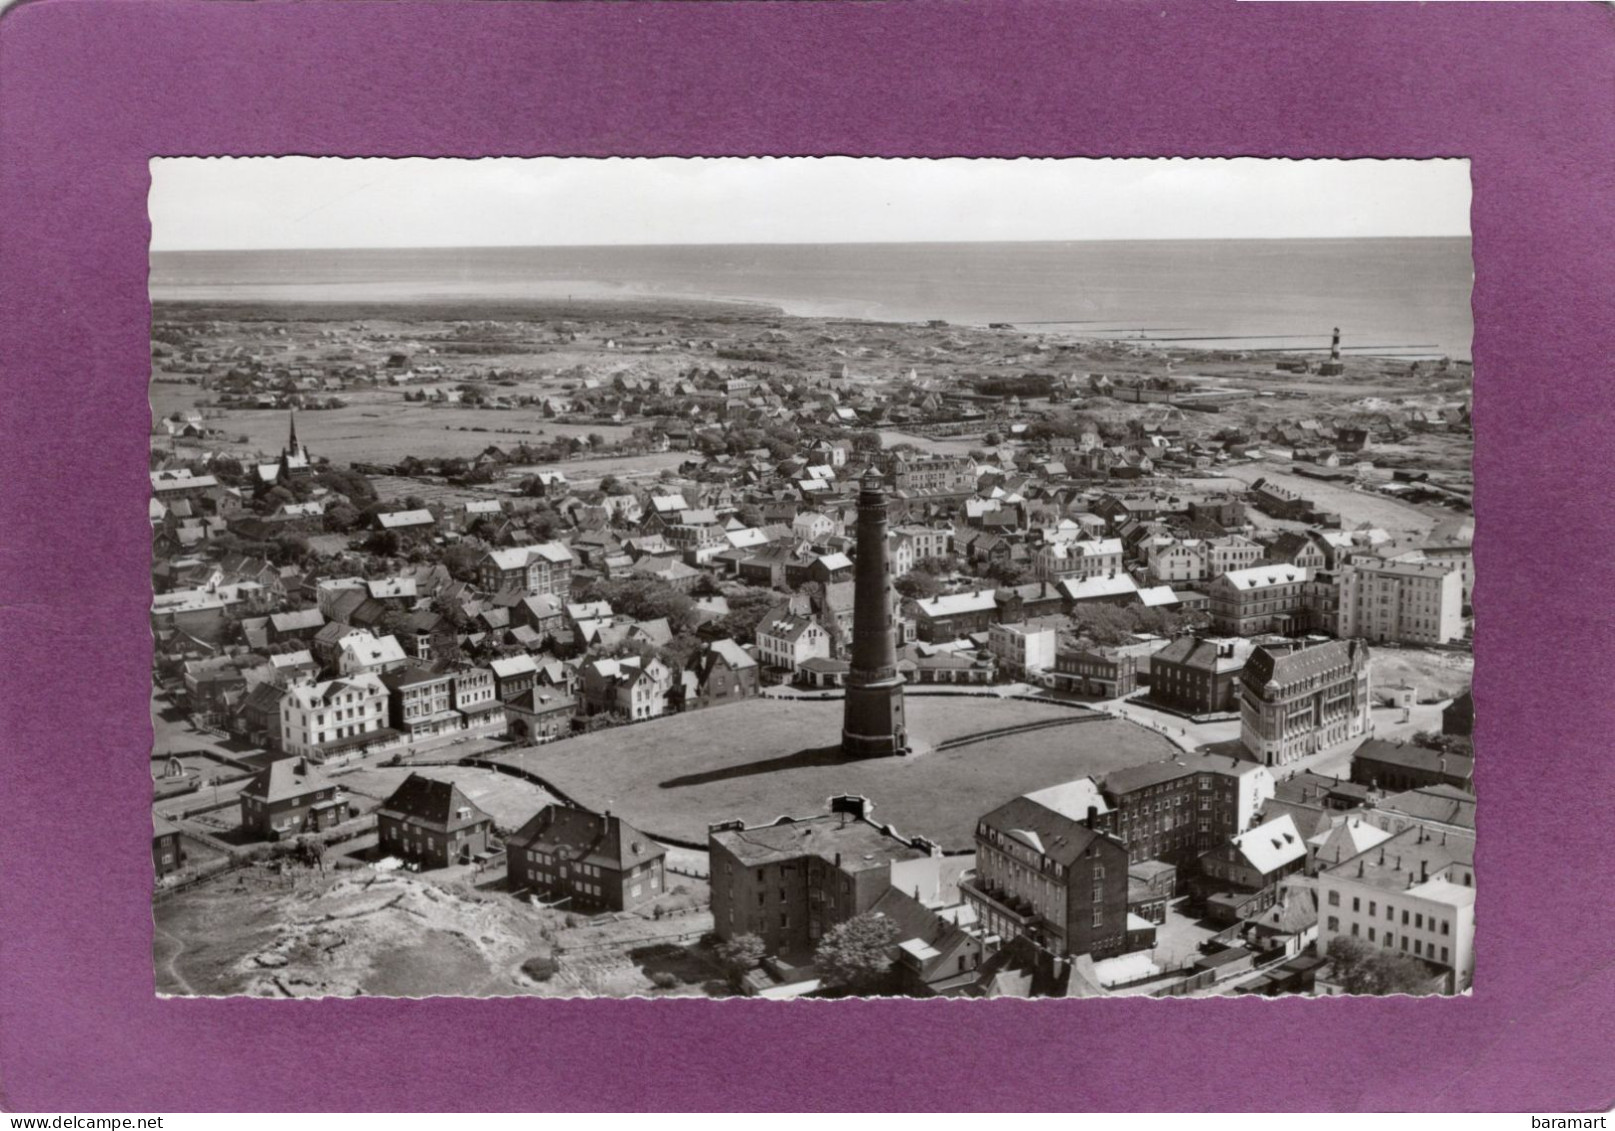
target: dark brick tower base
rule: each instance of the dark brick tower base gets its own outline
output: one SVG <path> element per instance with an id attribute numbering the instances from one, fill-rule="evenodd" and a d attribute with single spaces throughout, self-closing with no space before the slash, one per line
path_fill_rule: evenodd
<path id="1" fill-rule="evenodd" d="M 895 627 L 887 537 L 887 509 L 882 478 L 873 469 L 861 479 L 858 514 L 853 645 L 851 667 L 847 676 L 842 751 L 847 757 L 873 757 L 908 753 L 902 682 L 896 668 Z"/>

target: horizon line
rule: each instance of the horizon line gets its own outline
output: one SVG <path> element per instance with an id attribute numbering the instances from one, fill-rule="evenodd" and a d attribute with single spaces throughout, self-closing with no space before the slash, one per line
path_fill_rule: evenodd
<path id="1" fill-rule="evenodd" d="M 264 247 L 149 247 L 149 254 L 250 252 L 373 251 L 391 250 L 406 251 L 442 250 L 446 251 L 501 250 L 708 247 L 794 247 L 933 246 L 1198 242 L 1338 242 L 1360 240 L 1473 240 L 1472 232 L 1411 234 L 1256 236 L 1152 236 L 1032 239 L 879 240 L 816 241 L 800 240 L 715 242 L 705 241 L 671 241 L 656 243 L 535 243 L 331 245 Z"/>

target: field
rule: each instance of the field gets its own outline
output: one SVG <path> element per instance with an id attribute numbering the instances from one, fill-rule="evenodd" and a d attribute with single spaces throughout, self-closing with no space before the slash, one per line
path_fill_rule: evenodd
<path id="1" fill-rule="evenodd" d="M 922 753 L 908 757 L 845 762 L 838 755 L 841 701 L 755 700 L 612 730 L 524 752 L 525 768 L 584 806 L 618 813 L 650 834 L 704 843 L 709 824 L 730 818 L 758 824 L 782 816 L 823 813 L 827 798 L 840 793 L 862 794 L 874 803 L 874 817 L 904 833 L 929 836 L 951 850 L 969 847 L 976 819 L 989 808 L 1020 793 L 1080 777 L 1167 758 L 1177 749 L 1165 739 L 1131 723 L 1054 704 L 965 696 L 910 696 L 907 705 L 911 733 Z M 942 744 L 1007 728 L 1042 723 L 1043 727 L 938 749 Z"/>
<path id="2" fill-rule="evenodd" d="M 663 916 L 584 917 L 539 907 L 505 892 L 500 878 L 482 890 L 433 875 L 353 869 L 322 873 L 300 868 L 283 872 L 257 866 L 229 873 L 154 903 L 154 960 L 157 991 L 162 994 L 304 998 L 330 996 L 700 996 L 723 991 L 719 968 L 698 940 L 712 925 L 704 882 L 671 875 Z M 554 976 L 537 981 L 523 969 L 528 959 L 554 958 Z M 665 990 L 651 981 L 657 975 L 673 975 Z"/>
<path id="3" fill-rule="evenodd" d="M 1406 541 L 1410 548 L 1424 538 L 1442 520 L 1454 517 L 1455 512 L 1433 507 L 1427 509 L 1404 503 L 1372 491 L 1357 491 L 1350 487 L 1280 471 L 1265 463 L 1235 464 L 1217 473 L 1246 486 L 1259 478 L 1296 491 L 1312 499 L 1322 508 L 1340 514 L 1343 529 L 1349 530 L 1366 522 L 1384 529 L 1398 541 Z M 1259 522 L 1265 517 L 1252 508 L 1253 519 Z M 1299 524 L 1269 523 L 1302 529 Z"/>
<path id="4" fill-rule="evenodd" d="M 1380 693 L 1392 686 L 1410 683 L 1417 688 L 1420 699 L 1451 699 L 1471 686 L 1474 662 L 1472 653 L 1410 647 L 1391 647 L 1382 645 L 1371 648 L 1371 686 Z"/>

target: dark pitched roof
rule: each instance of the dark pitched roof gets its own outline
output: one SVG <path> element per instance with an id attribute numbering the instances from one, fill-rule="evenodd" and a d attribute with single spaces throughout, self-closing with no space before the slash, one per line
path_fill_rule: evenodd
<path id="1" fill-rule="evenodd" d="M 491 817 L 471 802 L 452 782 L 435 780 L 413 773 L 382 804 L 380 814 L 398 819 L 408 824 L 419 825 L 446 832 L 491 821 Z"/>
<path id="2" fill-rule="evenodd" d="M 1259 686 L 1272 682 L 1283 685 L 1314 677 L 1343 664 L 1354 667 L 1366 662 L 1367 648 L 1359 640 L 1345 641 L 1328 641 L 1288 651 L 1275 650 L 1263 645 L 1253 651 L 1244 669 L 1244 677 L 1247 683 Z"/>
<path id="3" fill-rule="evenodd" d="M 254 776 L 242 790 L 240 795 L 256 798 L 267 803 L 301 796 L 331 787 L 333 783 L 320 772 L 299 758 L 285 758 L 274 762 Z"/>
<path id="4" fill-rule="evenodd" d="M 1109 842 L 1119 846 L 1120 842 L 1102 832 L 1091 829 L 1081 822 L 1054 811 L 1023 795 L 1005 803 L 984 816 L 982 822 L 1004 834 L 1028 844 L 1056 863 L 1069 865 L 1081 858 L 1089 847 L 1097 842 Z M 1033 844 L 1027 837 L 1028 833 L 1035 836 L 1037 843 Z"/>
<path id="5" fill-rule="evenodd" d="M 665 855 L 665 848 L 617 816 L 598 814 L 553 803 L 543 808 L 506 841 L 511 849 L 541 847 L 571 862 L 598 865 L 617 871 L 624 871 Z"/>
<path id="6" fill-rule="evenodd" d="M 1435 749 L 1409 744 L 1398 744 L 1379 739 L 1368 739 L 1353 751 L 1353 763 L 1360 759 L 1388 765 L 1454 775 L 1466 779 L 1473 776 L 1473 758 L 1457 754 L 1448 754 Z"/>

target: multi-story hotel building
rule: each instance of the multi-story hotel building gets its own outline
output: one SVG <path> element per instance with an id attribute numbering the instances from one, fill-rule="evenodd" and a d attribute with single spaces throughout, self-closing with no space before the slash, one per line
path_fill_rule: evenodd
<path id="1" fill-rule="evenodd" d="M 1136 931 L 1130 927 L 1128 909 L 1128 851 L 1121 840 L 1099 828 L 1100 802 L 1083 796 L 1070 797 L 1063 786 L 1012 799 L 979 819 L 976 831 L 976 872 L 959 887 L 987 934 L 1006 942 L 1023 936 L 1057 956 L 1089 954 L 1098 959 L 1153 945 L 1153 926 L 1140 920 Z"/>
<path id="2" fill-rule="evenodd" d="M 1307 623 L 1306 603 L 1308 585 L 1312 579 L 1311 571 L 1301 567 L 1279 564 L 1232 570 L 1218 577 L 1209 585 L 1210 611 L 1215 630 L 1226 635 L 1248 636 L 1266 633 L 1287 634 L 1302 631 Z"/>
<path id="3" fill-rule="evenodd" d="M 1241 675 L 1241 739 L 1247 750 L 1267 766 L 1286 764 L 1340 742 L 1363 736 L 1369 730 L 1370 695 L 1367 645 L 1354 639 L 1288 647 L 1274 644 L 1258 647 L 1250 656 Z"/>
<path id="4" fill-rule="evenodd" d="M 1445 644 L 1462 636 L 1463 581 L 1461 572 L 1444 562 L 1397 562 L 1358 557 L 1340 571 L 1339 635 L 1371 640 L 1424 644 Z"/>
<path id="5" fill-rule="evenodd" d="M 1251 827 L 1263 803 L 1275 796 L 1276 784 L 1271 772 L 1262 765 L 1238 759 L 1208 756 L 1186 761 L 1152 763 L 1115 771 L 1105 776 L 1099 784 L 1108 810 L 1100 815 L 1100 826 L 1125 842 L 1131 862 L 1155 859 L 1176 865 L 1182 870 L 1208 851 Z"/>
<path id="6" fill-rule="evenodd" d="M 514 587 L 528 596 L 552 594 L 564 602 L 570 599 L 571 577 L 574 561 L 573 555 L 565 545 L 557 542 L 490 550 L 479 563 L 478 578 L 480 587 L 489 594 Z"/>
<path id="7" fill-rule="evenodd" d="M 1473 837 L 1451 831 L 1433 831 L 1417 824 L 1319 873 L 1319 954 L 1327 957 L 1331 942 L 1347 936 L 1422 960 L 1436 974 L 1445 974 L 1445 993 L 1461 993 L 1470 987 L 1473 971 L 1475 886 Z"/>
<path id="8" fill-rule="evenodd" d="M 748 827 L 738 820 L 714 825 L 709 830 L 711 901 L 715 932 L 725 941 L 748 933 L 762 939 L 770 953 L 805 956 L 830 928 L 868 910 L 891 886 L 891 865 L 933 855 L 935 846 L 921 838 L 904 839 L 868 819 L 865 798 L 833 797 L 830 814 L 806 818 L 783 818 L 767 825 Z"/>
<path id="9" fill-rule="evenodd" d="M 1039 579 L 1055 581 L 1114 575 L 1122 569 L 1124 552 L 1121 538 L 1054 542 L 1040 549 L 1035 557 L 1035 574 Z"/>
<path id="10" fill-rule="evenodd" d="M 324 762 L 361 753 L 366 746 L 382 737 L 381 733 L 387 726 L 388 690 L 379 677 L 368 673 L 314 684 L 295 685 L 287 689 L 280 703 L 282 747 L 287 754 Z"/>

